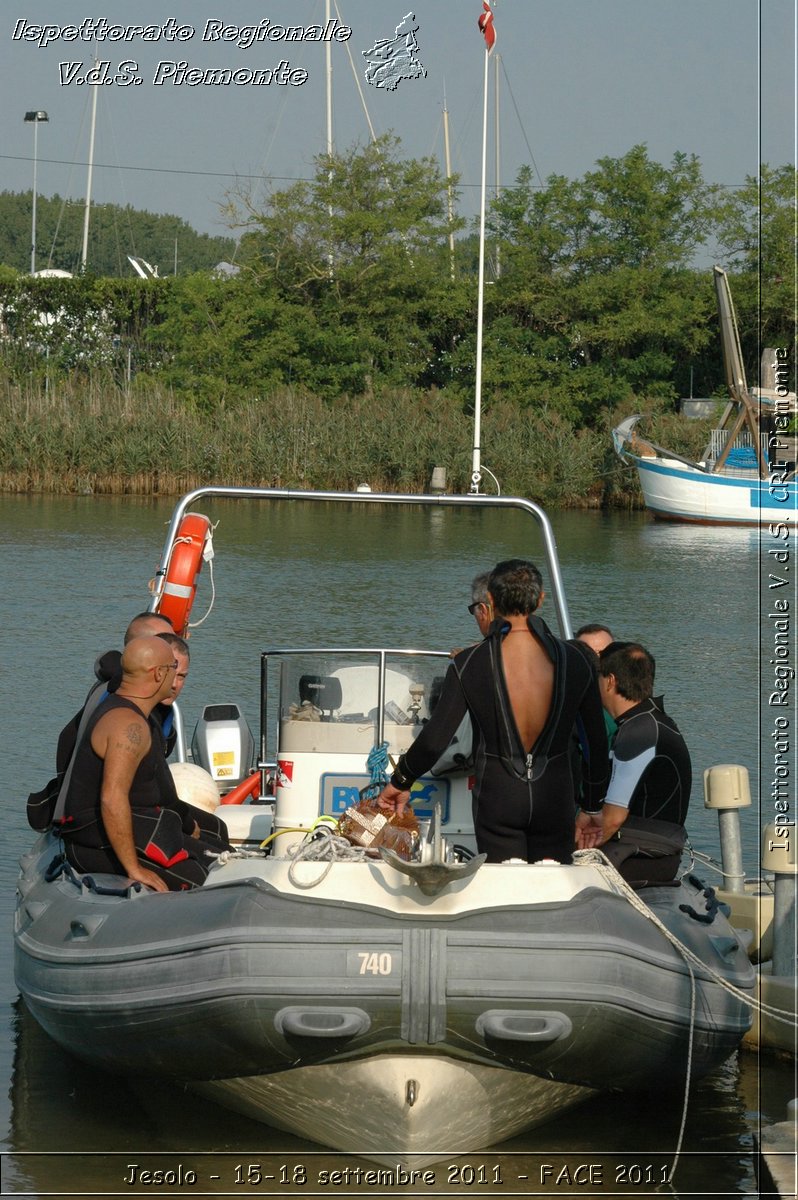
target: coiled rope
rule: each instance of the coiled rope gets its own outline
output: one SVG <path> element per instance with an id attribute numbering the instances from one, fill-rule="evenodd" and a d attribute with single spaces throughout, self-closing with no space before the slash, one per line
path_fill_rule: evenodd
<path id="1" fill-rule="evenodd" d="M 300 889 L 308 890 L 317 886 L 325 879 L 334 862 L 359 862 L 364 860 L 366 855 L 365 848 L 353 846 L 347 839 L 336 834 L 329 825 L 321 824 L 303 842 L 296 846 L 289 847 L 288 853 L 292 860 L 288 872 L 288 878 L 292 885 Z M 301 881 L 296 874 L 297 864 L 304 862 L 322 862 L 326 865 L 317 877 L 309 881 Z"/>

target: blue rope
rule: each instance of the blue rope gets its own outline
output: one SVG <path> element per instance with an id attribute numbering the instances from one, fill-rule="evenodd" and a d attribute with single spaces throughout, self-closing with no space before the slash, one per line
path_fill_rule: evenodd
<path id="1" fill-rule="evenodd" d="M 390 765 L 388 755 L 388 742 L 384 741 L 379 745 L 374 745 L 368 755 L 366 765 L 370 772 L 370 783 L 360 793 L 361 799 L 375 799 L 388 781 L 388 769 Z"/>

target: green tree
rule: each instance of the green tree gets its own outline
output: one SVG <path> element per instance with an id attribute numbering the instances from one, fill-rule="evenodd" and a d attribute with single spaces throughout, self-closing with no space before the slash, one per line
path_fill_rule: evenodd
<path id="1" fill-rule="evenodd" d="M 177 273 L 183 275 L 210 269 L 235 254 L 235 240 L 229 237 L 216 237 L 198 233 L 182 218 L 169 214 L 159 214 L 111 204 L 93 204 L 91 210 L 87 256 L 88 269 L 93 275 L 135 277 L 127 255 L 139 255 L 160 268 L 161 276 L 173 274 L 177 262 Z M 55 197 L 37 196 L 37 269 L 52 267 L 78 274 L 82 253 L 84 216 L 84 202 Z M 0 197 L 0 262 L 21 271 L 29 271 L 31 251 L 31 193 L 1 192 Z"/>
<path id="2" fill-rule="evenodd" d="M 287 307 L 270 287 L 256 285 L 249 276 L 227 279 L 200 272 L 185 279 L 169 280 L 157 318 L 149 329 L 148 348 L 152 371 L 160 381 L 186 396 L 191 404 L 207 409 L 251 395 L 262 395 L 284 381 L 284 364 L 301 351 L 298 335 L 286 318 Z"/>
<path id="3" fill-rule="evenodd" d="M 399 140 L 387 135 L 363 148 L 355 147 L 343 154 L 317 158 L 314 178 L 273 193 L 263 211 L 244 195 L 231 202 L 231 216 L 248 227 L 242 241 L 241 260 L 257 280 L 275 286 L 281 297 L 311 308 L 318 335 L 314 385 L 327 395 L 340 394 L 341 381 L 335 366 L 340 346 L 346 363 L 359 366 L 348 386 L 365 393 L 380 385 L 434 382 L 442 346 L 452 335 L 452 325 L 467 304 L 466 293 L 451 286 L 447 242 L 450 229 L 447 211 L 447 182 L 433 159 L 403 160 L 398 157 Z"/>
<path id="4" fill-rule="evenodd" d="M 83 374 L 96 368 L 126 369 L 128 351 L 138 363 L 142 358 L 144 331 L 157 317 L 158 303 L 170 281 L 160 280 L 118 280 L 87 275 L 69 278 L 35 277 L 0 266 L 0 315 L 3 333 L 0 345 L 4 366 L 15 377 L 60 373 L 76 370 Z"/>
<path id="5" fill-rule="evenodd" d="M 762 163 L 759 176 L 747 176 L 744 185 L 729 196 L 720 209 L 716 236 L 724 262 L 738 275 L 731 283 L 743 351 L 750 384 L 756 381 L 760 348 L 764 346 L 793 346 L 795 337 L 796 288 L 795 279 L 796 196 L 798 192 L 798 173 L 792 165 L 774 168 Z"/>
<path id="6" fill-rule="evenodd" d="M 502 245 L 502 275 L 491 290 L 491 325 L 486 339 L 487 375 L 497 392 L 536 406 L 552 405 L 570 419 L 593 420 L 603 407 L 631 402 L 633 397 L 674 399 L 674 373 L 680 360 L 689 360 L 710 338 L 707 322 L 711 309 L 711 288 L 688 265 L 709 234 L 716 209 L 716 190 L 703 181 L 697 158 L 676 154 L 669 168 L 650 160 L 645 146 L 636 146 L 620 159 L 603 158 L 581 181 L 552 176 L 541 190 L 533 187 L 531 172 L 524 167 L 513 186 L 493 205 L 490 225 Z"/>

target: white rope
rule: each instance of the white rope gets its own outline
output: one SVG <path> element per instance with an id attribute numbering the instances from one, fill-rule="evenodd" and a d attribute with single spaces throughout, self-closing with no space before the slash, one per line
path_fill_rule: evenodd
<path id="1" fill-rule="evenodd" d="M 213 566 L 213 556 L 211 552 L 211 556 L 207 560 L 211 586 L 211 597 L 209 606 L 203 617 L 198 620 L 193 622 L 189 622 L 188 628 L 193 629 L 201 625 L 209 616 L 214 606 L 215 598 L 215 584 Z M 213 536 L 219 523 L 218 520 L 215 524 L 211 523 L 209 536 L 211 540 L 211 548 Z"/>
<path id="2" fill-rule="evenodd" d="M 595 866 L 615 890 L 624 896 L 635 909 L 654 924 L 680 953 L 688 964 L 692 964 L 729 993 L 759 1013 L 795 1026 L 797 1021 L 794 1015 L 770 1005 L 731 984 L 679 940 L 664 924 L 620 875 L 600 849 L 574 851 L 573 860 L 576 865 Z"/>
<path id="3" fill-rule="evenodd" d="M 667 1182 L 673 1187 L 673 1179 L 680 1157 L 686 1126 L 692 1075 L 696 1001 L 697 991 L 695 974 L 690 963 L 686 961 L 691 983 L 691 1001 L 685 1086 L 681 1119 L 677 1142 Z"/>
<path id="4" fill-rule="evenodd" d="M 261 858 L 265 857 L 262 850 L 248 850 L 242 847 L 238 847 L 218 852 L 206 850 L 204 853 L 206 858 L 213 859 L 221 866 L 223 866 L 230 861 L 236 859 Z"/>
<path id="5" fill-rule="evenodd" d="M 188 629 L 194 629 L 201 625 L 209 616 L 214 606 L 215 598 L 215 585 L 213 567 L 213 559 L 208 560 L 208 568 L 211 586 L 211 597 L 209 606 L 203 617 L 196 621 L 189 622 Z"/>
<path id="6" fill-rule="evenodd" d="M 691 993 L 687 1056 L 683 1105 L 677 1142 L 667 1181 L 669 1188 L 673 1191 L 673 1181 L 681 1153 L 686 1126 L 692 1076 L 697 988 L 693 963 L 702 967 L 723 986 L 727 986 L 726 981 L 709 968 L 673 934 L 668 929 L 628 884 L 599 849 L 574 852 L 573 859 L 577 865 L 595 865 L 613 887 L 628 899 L 634 908 L 653 923 L 675 947 L 684 959 L 690 978 Z M 749 997 L 729 985 L 727 989 L 749 1002 Z"/>
<path id="7" fill-rule="evenodd" d="M 307 838 L 301 843 L 288 849 L 288 854 L 292 859 L 288 874 L 289 881 L 295 887 L 306 890 L 315 887 L 322 882 L 329 872 L 334 862 L 355 861 L 359 862 L 365 860 L 366 854 L 365 848 L 353 846 L 346 838 L 338 836 L 328 825 L 318 825 L 312 837 Z M 302 861 L 325 862 L 325 866 L 321 873 L 313 880 L 306 882 L 300 881 L 296 875 L 296 865 Z"/>

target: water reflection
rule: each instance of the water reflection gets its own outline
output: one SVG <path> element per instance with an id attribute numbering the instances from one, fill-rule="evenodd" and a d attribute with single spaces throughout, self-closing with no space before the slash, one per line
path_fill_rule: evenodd
<path id="1" fill-rule="evenodd" d="M 707 561 L 720 557 L 731 556 L 740 559 L 758 551 L 766 532 L 757 527 L 743 526 L 705 526 L 689 524 L 649 522 L 641 530 L 641 542 L 656 552 L 671 556 L 696 555 Z"/>
<path id="2" fill-rule="evenodd" d="M 132 1162 L 149 1169 L 187 1167 L 198 1171 L 210 1192 L 233 1191 L 235 1165 L 248 1162 L 302 1164 L 312 1172 L 364 1166 L 365 1160 L 338 1154 L 221 1109 L 182 1089 L 147 1081 L 122 1080 L 81 1063 L 58 1049 L 19 1002 L 14 1007 L 14 1059 L 11 1086 L 12 1116 L 10 1145 L 13 1151 L 4 1168 L 4 1194 L 120 1194 Z M 654 1089 L 644 1096 L 604 1093 L 543 1127 L 496 1146 L 436 1164 L 437 1185 L 424 1192 L 465 1194 L 449 1188 L 450 1164 L 481 1163 L 507 1181 L 526 1176 L 528 1184 L 518 1190 L 574 1194 L 563 1182 L 558 1187 L 549 1169 L 573 1175 L 579 1163 L 595 1163 L 603 1178 L 594 1195 L 659 1193 L 675 1161 L 683 1110 L 684 1091 L 665 1092 Z M 745 1052 L 731 1057 L 712 1077 L 690 1086 L 687 1119 L 674 1179 L 676 1195 L 738 1195 L 754 1191 L 751 1110 L 764 1112 L 766 1121 L 783 1119 L 792 1084 L 790 1073 Z M 274 1180 L 271 1195 L 291 1194 Z M 589 1194 L 575 1183 L 573 1192 Z"/>

